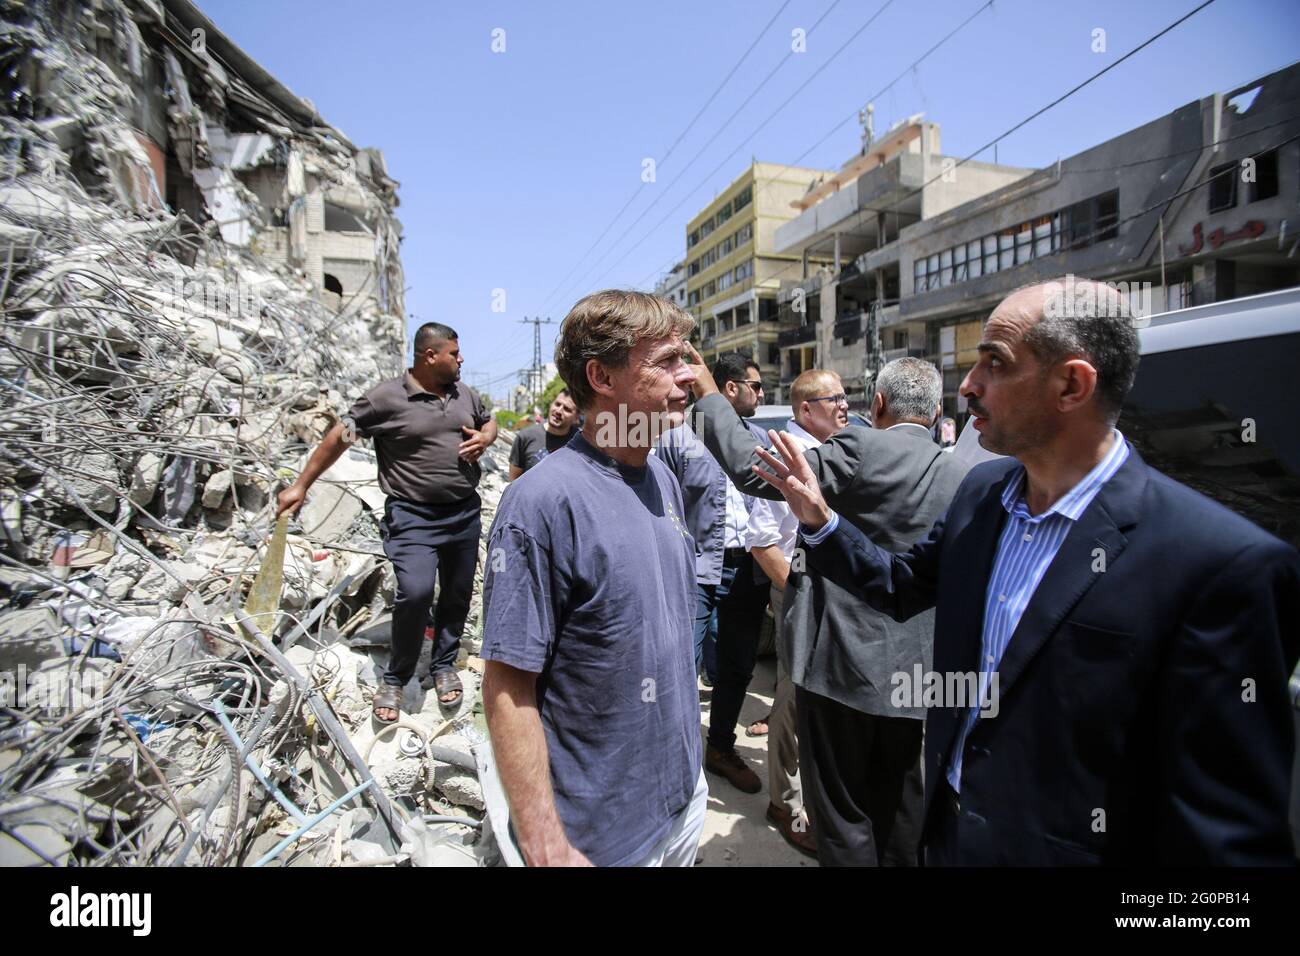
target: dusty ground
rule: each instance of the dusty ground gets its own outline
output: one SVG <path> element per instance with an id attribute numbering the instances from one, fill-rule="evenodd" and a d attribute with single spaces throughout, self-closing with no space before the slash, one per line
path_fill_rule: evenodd
<path id="1" fill-rule="evenodd" d="M 769 657 L 758 661 L 741 716 L 737 732 L 737 750 L 763 782 L 763 789 L 757 794 L 742 793 L 720 776 L 706 773 L 709 786 L 708 809 L 697 866 L 817 866 L 816 861 L 801 854 L 789 846 L 765 817 L 768 799 L 767 737 L 752 738 L 745 736 L 743 728 L 769 712 L 776 678 L 776 661 Z M 703 725 L 708 726 L 710 691 L 702 691 Z"/>

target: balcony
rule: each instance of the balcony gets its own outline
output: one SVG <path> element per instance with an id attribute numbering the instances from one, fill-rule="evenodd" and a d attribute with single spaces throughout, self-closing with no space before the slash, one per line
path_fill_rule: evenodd
<path id="1" fill-rule="evenodd" d="M 781 331 L 778 336 L 778 346 L 783 347 L 793 346 L 813 341 L 817 338 L 817 323 L 810 323 L 791 329 Z"/>

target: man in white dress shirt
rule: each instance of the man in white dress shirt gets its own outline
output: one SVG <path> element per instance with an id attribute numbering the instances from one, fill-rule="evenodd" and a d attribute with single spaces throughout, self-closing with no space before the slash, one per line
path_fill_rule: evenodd
<path id="1" fill-rule="evenodd" d="M 772 583 L 770 600 L 776 623 L 778 680 L 768 724 L 769 820 L 792 846 L 810 856 L 816 856 L 816 842 L 804 809 L 799 776 L 798 744 L 795 721 L 795 690 L 790 676 L 789 653 L 782 636 L 783 597 L 797 538 L 798 522 L 786 502 L 755 498 L 744 534 L 745 546 Z M 817 446 L 848 424 L 848 403 L 840 377 L 829 370 L 813 369 L 803 372 L 790 386 L 793 415 L 784 428 L 802 452 Z"/>

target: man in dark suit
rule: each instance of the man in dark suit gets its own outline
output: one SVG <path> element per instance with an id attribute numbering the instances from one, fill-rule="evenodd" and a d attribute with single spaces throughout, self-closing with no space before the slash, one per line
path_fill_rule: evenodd
<path id="1" fill-rule="evenodd" d="M 1239 516 L 1148 467 L 1114 427 L 1138 366 L 1138 342 L 1123 301 L 1105 285 L 1068 279 L 1021 289 L 999 304 L 986 324 L 977 362 L 961 386 L 984 448 L 1013 457 L 974 467 L 927 538 L 902 553 L 889 553 L 834 516 L 806 462 L 791 453 L 788 467 L 765 452 L 766 479 L 780 489 L 798 516 L 810 566 L 899 620 L 936 606 L 934 669 L 939 699 L 927 715 L 924 844 L 927 864 L 1046 864 L 1287 865 L 1293 858 L 1286 808 L 1294 737 L 1285 684 L 1300 650 L 1300 555 Z"/>
<path id="2" fill-rule="evenodd" d="M 803 559 L 796 552 L 784 594 L 782 637 L 794 685 L 800 768 L 806 807 L 817 838 L 818 858 L 823 865 L 914 865 L 917 859 L 923 795 L 920 760 L 925 709 L 917 704 L 898 705 L 891 691 L 892 674 L 929 668 L 934 621 L 928 613 L 901 624 L 874 610 L 855 593 L 823 575 L 805 572 Z M 877 428 L 846 427 L 805 453 L 835 509 L 883 547 L 901 551 L 923 536 L 947 507 L 967 468 L 932 441 L 929 430 L 939 413 L 942 388 L 938 370 L 929 363 L 908 359 L 890 363 L 878 378 L 874 408 Z M 706 372 L 696 366 L 696 428 L 709 450 L 743 493 L 775 498 L 780 495 L 753 472 L 759 442 L 737 423 Z"/>

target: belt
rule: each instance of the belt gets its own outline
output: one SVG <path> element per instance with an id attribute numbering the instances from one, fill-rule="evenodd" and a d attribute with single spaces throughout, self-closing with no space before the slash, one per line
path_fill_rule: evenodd
<path id="1" fill-rule="evenodd" d="M 469 495 L 461 499 L 448 502 L 421 502 L 389 495 L 386 500 L 386 504 L 396 503 L 408 508 L 443 514 L 450 514 L 477 503 L 481 506 L 481 497 L 474 491 Z"/>
<path id="2" fill-rule="evenodd" d="M 724 563 L 728 563 L 733 564 L 738 562 L 749 553 L 746 548 L 741 547 L 736 548 L 725 548 L 723 552 Z"/>

